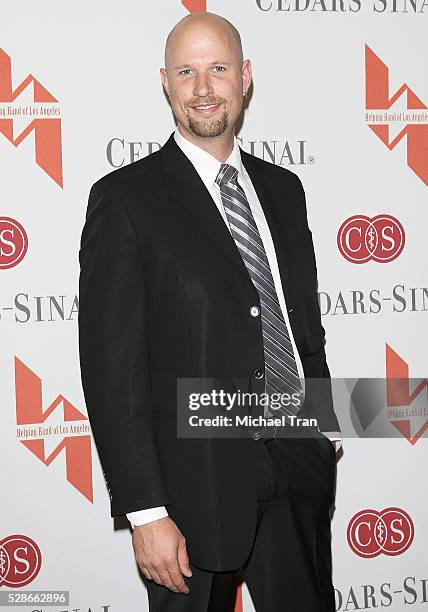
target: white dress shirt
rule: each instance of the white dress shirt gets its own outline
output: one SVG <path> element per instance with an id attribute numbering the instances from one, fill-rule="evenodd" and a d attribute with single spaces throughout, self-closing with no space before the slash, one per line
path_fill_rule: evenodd
<path id="1" fill-rule="evenodd" d="M 303 390 L 305 390 L 305 383 L 302 363 L 295 342 L 289 321 L 280 275 L 276 253 L 269 227 L 256 192 L 249 176 L 242 162 L 238 142 L 235 136 L 233 150 L 225 163 L 229 164 L 238 170 L 238 181 L 245 193 L 266 252 L 279 302 L 289 333 Z M 230 230 L 225 211 L 222 203 L 219 186 L 215 181 L 221 165 L 220 161 L 182 136 L 176 128 L 174 135 L 176 143 L 192 163 L 212 198 L 229 231 Z M 140 525 L 168 516 L 167 509 L 163 506 L 125 514 L 133 526 Z M 321 432 L 336 443 L 336 451 L 339 447 L 342 440 L 340 432 Z"/>

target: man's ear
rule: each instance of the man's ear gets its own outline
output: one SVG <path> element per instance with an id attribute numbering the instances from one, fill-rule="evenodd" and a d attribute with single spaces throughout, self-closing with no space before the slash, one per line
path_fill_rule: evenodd
<path id="1" fill-rule="evenodd" d="M 167 71 L 163 68 L 160 68 L 160 74 L 162 83 L 166 93 L 168 93 L 167 94 L 169 98 L 169 88 Z"/>
<path id="2" fill-rule="evenodd" d="M 247 59 L 243 62 L 242 69 L 243 92 L 248 92 L 252 79 L 252 68 L 251 61 Z"/>

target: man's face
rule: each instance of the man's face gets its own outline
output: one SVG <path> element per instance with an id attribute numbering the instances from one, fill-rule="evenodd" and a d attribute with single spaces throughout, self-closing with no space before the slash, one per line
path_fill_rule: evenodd
<path id="1" fill-rule="evenodd" d="M 192 24 L 175 35 L 169 45 L 166 61 L 166 70 L 161 69 L 162 82 L 169 97 L 173 112 L 181 130 L 194 136 L 205 138 L 216 137 L 233 131 L 242 107 L 243 91 L 247 91 L 251 80 L 251 66 L 248 60 L 242 63 L 236 42 L 228 29 L 217 24 Z"/>

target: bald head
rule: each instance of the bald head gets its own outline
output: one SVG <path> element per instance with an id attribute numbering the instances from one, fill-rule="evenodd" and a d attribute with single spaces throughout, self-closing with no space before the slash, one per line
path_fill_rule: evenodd
<path id="1" fill-rule="evenodd" d="M 221 147 L 225 153 L 233 147 L 234 130 L 243 105 L 243 98 L 246 94 L 251 83 L 251 61 L 243 58 L 240 35 L 234 26 L 223 17 L 210 13 L 193 13 L 180 20 L 168 35 L 165 48 L 165 68 L 160 69 L 161 79 L 180 132 L 190 140 L 203 147 Z"/>
<path id="2" fill-rule="evenodd" d="M 165 66 L 167 70 L 173 66 L 175 58 L 179 49 L 190 41 L 196 41 L 200 38 L 202 47 L 204 37 L 208 35 L 213 34 L 222 39 L 233 54 L 240 65 L 243 61 L 243 54 L 240 34 L 233 24 L 223 17 L 210 12 L 199 12 L 190 14 L 181 19 L 173 28 L 168 35 L 165 46 Z"/>

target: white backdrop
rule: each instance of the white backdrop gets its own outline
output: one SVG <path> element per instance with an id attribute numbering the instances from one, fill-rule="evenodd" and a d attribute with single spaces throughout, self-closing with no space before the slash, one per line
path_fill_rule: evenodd
<path id="1" fill-rule="evenodd" d="M 159 80 L 165 37 L 175 22 L 189 12 L 179 0 L 165 2 L 107 1 L 60 3 L 48 1 L 3 4 L 0 30 L 0 148 L 1 161 L 0 258 L 0 393 L 2 445 L 0 551 L 0 592 L 67 590 L 70 594 L 69 605 L 31 605 L 27 610 L 139 612 L 147 609 L 145 589 L 137 572 L 127 523 L 110 519 L 108 494 L 85 416 L 86 412 L 80 381 L 77 344 L 78 249 L 90 184 L 117 165 L 147 154 L 151 143 L 163 144 L 175 126 Z M 386 377 L 387 344 L 409 366 L 409 376 L 426 377 L 427 327 L 426 226 L 428 219 L 428 116 L 423 117 L 424 101 L 428 103 L 427 52 L 428 1 L 418 0 L 299 0 L 208 0 L 207 9 L 229 18 L 241 31 L 245 56 L 253 61 L 254 89 L 240 134 L 244 148 L 268 159 L 267 146 L 276 150 L 275 160 L 300 175 L 306 190 L 309 222 L 314 237 L 328 361 L 333 377 Z M 427 532 L 427 441 L 417 434 L 428 425 L 426 390 L 423 409 L 410 424 L 411 433 L 392 440 L 345 438 L 338 469 L 333 531 L 334 584 L 337 590 L 337 610 L 369 609 L 383 604 L 394 611 L 428 608 Z M 392 261 L 352 263 L 338 249 L 337 233 L 344 220 L 357 215 L 372 216 L 391 215 L 405 228 L 405 247 Z M 419 121 L 390 149 L 366 121 L 366 92 L 389 100 L 407 84 L 388 110 L 386 104 L 374 110 L 389 113 L 386 142 L 390 143 L 410 123 Z M 369 509 L 380 513 L 390 507 L 398 508 L 394 521 L 376 524 L 366 516 L 360 533 L 360 555 L 346 535 L 353 516 Z M 389 70 L 389 81 L 366 69 L 366 44 Z M 363 552 L 369 537 L 383 539 L 378 555 L 366 559 Z M 16 257 L 22 246 L 17 221 L 28 236 L 28 250 L 17 264 Z M 419 98 L 419 119 L 399 118 L 399 113 L 411 113 L 413 94 Z M 401 553 L 397 543 L 414 529 L 413 542 Z M 349 406 L 335 406 L 339 419 L 349 417 Z M 27 541 L 28 537 L 38 546 L 39 564 Z M 243 610 L 253 610 L 244 587 Z M 358 295 L 367 312 L 352 305 Z M 286 143 L 293 158 L 281 157 Z M 323 308 L 328 294 L 332 308 Z M 401 522 L 408 514 L 412 527 Z"/>

